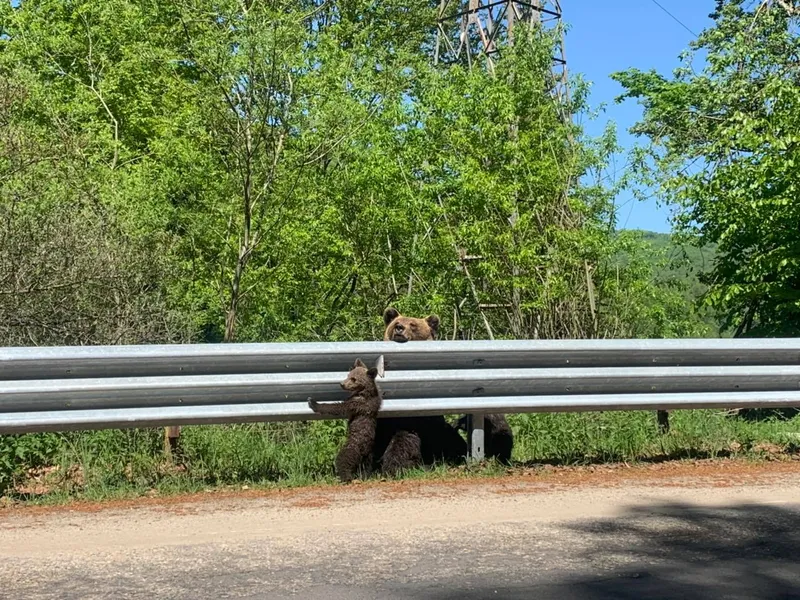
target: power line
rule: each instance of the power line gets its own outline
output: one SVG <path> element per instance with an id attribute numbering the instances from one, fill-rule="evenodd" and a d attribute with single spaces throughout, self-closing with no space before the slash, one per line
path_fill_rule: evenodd
<path id="1" fill-rule="evenodd" d="M 695 37 L 699 36 L 693 31 L 679 19 L 668 10 L 656 0 L 650 0 L 655 4 L 663 11 L 690 33 Z"/>

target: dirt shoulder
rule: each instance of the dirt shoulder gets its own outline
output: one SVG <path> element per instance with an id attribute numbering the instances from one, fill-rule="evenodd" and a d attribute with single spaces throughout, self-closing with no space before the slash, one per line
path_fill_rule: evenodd
<path id="1" fill-rule="evenodd" d="M 753 462 L 726 460 L 628 466 L 616 465 L 575 468 L 539 468 L 491 478 L 463 477 L 432 481 L 371 482 L 363 484 L 266 491 L 246 490 L 55 507 L 20 506 L 0 510 L 0 593 L 13 597 L 79 600 L 119 597 L 144 600 L 156 597 L 199 600 L 222 598 L 330 600 L 465 599 L 607 600 L 611 598 L 760 598 L 797 597 L 800 587 L 796 558 L 800 543 L 800 461 Z"/>
<path id="2" fill-rule="evenodd" d="M 395 481 L 375 480 L 344 485 L 330 485 L 283 489 L 216 489 L 201 493 L 91 502 L 76 500 L 67 504 L 50 506 L 15 504 L 0 507 L 0 525 L 26 517 L 83 513 L 114 512 L 143 509 L 181 514 L 216 509 L 248 500 L 264 500 L 277 507 L 318 509 L 349 501 L 373 499 L 382 501 L 400 498 L 444 498 L 487 493 L 498 495 L 516 495 L 543 494 L 574 489 L 603 489 L 627 487 L 682 488 L 730 488 L 744 486 L 767 486 L 800 477 L 800 460 L 753 461 L 737 459 L 716 459 L 712 460 L 690 460 L 630 465 L 623 463 L 586 466 L 545 466 L 511 469 L 502 476 L 484 477 L 459 473 L 440 479 L 418 479 Z"/>

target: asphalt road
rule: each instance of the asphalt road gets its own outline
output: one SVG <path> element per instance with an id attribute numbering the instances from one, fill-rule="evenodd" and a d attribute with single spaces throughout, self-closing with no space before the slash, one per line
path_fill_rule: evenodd
<path id="1" fill-rule="evenodd" d="M 198 600 L 228 598 L 351 600 L 404 598 L 432 600 L 514 599 L 567 600 L 800 598 L 800 474 L 783 473 L 778 477 L 738 477 L 734 482 L 685 475 L 647 480 L 560 485 L 515 479 L 457 485 L 442 484 L 376 485 L 282 493 L 261 497 L 233 497 L 79 510 L 2 509 L 0 515 L 0 597 L 10 599 L 177 598 Z"/>

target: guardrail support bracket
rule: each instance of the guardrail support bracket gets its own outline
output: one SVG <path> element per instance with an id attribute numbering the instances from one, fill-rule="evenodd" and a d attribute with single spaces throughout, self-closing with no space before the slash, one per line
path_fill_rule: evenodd
<path id="1" fill-rule="evenodd" d="M 384 355 L 380 355 L 376 361 L 375 367 L 378 371 L 378 376 L 382 379 L 385 375 L 385 362 Z"/>

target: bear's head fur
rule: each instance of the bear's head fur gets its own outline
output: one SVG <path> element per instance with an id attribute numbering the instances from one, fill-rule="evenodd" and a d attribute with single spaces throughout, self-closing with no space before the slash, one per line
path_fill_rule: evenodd
<path id="1" fill-rule="evenodd" d="M 372 393 L 377 393 L 377 387 L 375 381 L 378 372 L 378 368 L 369 368 L 359 359 L 356 360 L 346 379 L 340 384 L 343 389 L 356 394 L 361 392 Z"/>
<path id="2" fill-rule="evenodd" d="M 436 339 L 440 322 L 438 315 L 431 315 L 425 318 L 406 317 L 402 315 L 393 307 L 388 307 L 384 313 L 384 322 L 386 326 L 384 337 L 384 341 L 392 341 L 403 343 L 410 341 L 427 341 Z"/>

